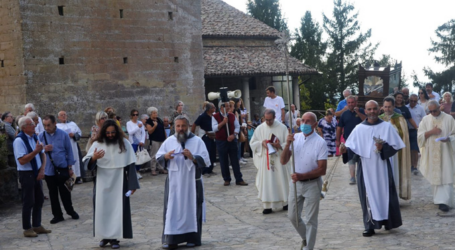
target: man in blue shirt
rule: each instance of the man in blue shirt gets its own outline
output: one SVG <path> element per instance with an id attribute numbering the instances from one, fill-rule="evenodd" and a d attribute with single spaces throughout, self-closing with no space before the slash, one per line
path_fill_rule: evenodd
<path id="1" fill-rule="evenodd" d="M 343 91 L 343 95 L 345 99 L 339 102 L 339 103 L 336 110 L 335 115 L 336 117 L 340 117 L 343 112 L 347 110 L 348 110 L 347 102 L 346 98 L 351 95 L 351 91 L 348 89 L 347 89 Z"/>
<path id="2" fill-rule="evenodd" d="M 23 205 L 22 210 L 22 224 L 24 231 L 23 233 L 25 237 L 37 237 L 37 234 L 51 233 L 51 230 L 46 230 L 41 224 L 41 218 L 42 206 L 44 202 L 44 196 L 42 186 L 42 180 L 44 176 L 46 162 L 46 158 L 43 151 L 43 146 L 38 140 L 35 134 L 35 125 L 32 119 L 28 117 L 22 117 L 19 121 L 19 126 L 22 132 L 17 136 L 13 143 L 13 146 L 20 183 L 22 188 L 22 201 Z M 30 219 L 32 219 L 32 223 L 30 223 Z"/>
<path id="3" fill-rule="evenodd" d="M 343 129 L 343 136 L 345 141 L 347 140 L 350 134 L 354 128 L 364 120 L 365 120 L 366 116 L 363 108 L 358 108 L 356 98 L 353 96 L 349 96 L 346 98 L 347 102 L 347 110 L 344 112 L 342 114 L 339 121 L 336 134 L 336 146 L 339 147 L 340 145 L 340 141 L 342 129 Z M 351 159 L 348 163 L 350 171 L 351 176 L 350 180 L 350 184 L 352 185 L 356 184 L 355 175 L 355 161 Z"/>
<path id="4" fill-rule="evenodd" d="M 52 115 L 48 115 L 43 118 L 43 123 L 45 131 L 38 136 L 40 141 L 45 143 L 44 148 L 47 160 L 45 172 L 45 178 L 49 191 L 52 213 L 54 217 L 50 222 L 52 225 L 64 220 L 63 214 L 60 206 L 59 197 L 58 199 L 59 194 L 66 212 L 74 219 L 79 219 L 79 215 L 73 209 L 70 192 L 65 185 L 65 183 L 73 174 L 72 166 L 75 162 L 71 144 L 70 138 L 66 132 L 56 127 L 56 118 Z"/>

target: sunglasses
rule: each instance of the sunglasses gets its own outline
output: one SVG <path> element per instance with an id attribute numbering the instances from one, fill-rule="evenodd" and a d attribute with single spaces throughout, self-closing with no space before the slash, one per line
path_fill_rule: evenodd
<path id="1" fill-rule="evenodd" d="M 440 111 L 437 109 L 433 110 L 429 110 L 429 113 L 436 113 Z"/>
<path id="2" fill-rule="evenodd" d="M 138 116 L 140 114 L 134 114 L 131 116 Z"/>

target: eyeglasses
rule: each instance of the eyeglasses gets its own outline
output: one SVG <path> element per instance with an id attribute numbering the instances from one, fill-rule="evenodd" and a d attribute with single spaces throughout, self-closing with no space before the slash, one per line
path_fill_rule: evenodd
<path id="1" fill-rule="evenodd" d="M 436 113 L 440 111 L 437 109 L 433 110 L 429 110 L 429 113 Z"/>
<path id="2" fill-rule="evenodd" d="M 110 132 L 111 131 L 106 131 L 106 135 L 115 135 L 116 133 L 116 131 Z"/>
<path id="3" fill-rule="evenodd" d="M 131 116 L 138 116 L 140 114 L 134 114 Z"/>
<path id="4" fill-rule="evenodd" d="M 416 100 L 409 100 L 409 102 L 416 103 L 418 101 Z"/>
<path id="5" fill-rule="evenodd" d="M 100 120 L 106 120 L 107 118 L 108 117 L 104 117 L 100 118 Z"/>

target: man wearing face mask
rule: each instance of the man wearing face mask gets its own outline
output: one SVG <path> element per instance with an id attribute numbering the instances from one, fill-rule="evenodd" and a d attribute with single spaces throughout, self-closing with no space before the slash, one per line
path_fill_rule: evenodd
<path id="1" fill-rule="evenodd" d="M 302 249 L 314 249 L 316 238 L 318 223 L 318 217 L 320 197 L 322 186 L 322 181 L 321 176 L 326 174 L 328 151 L 326 141 L 314 132 L 317 125 L 316 115 L 311 112 L 307 112 L 302 117 L 300 127 L 303 133 L 289 134 L 280 159 L 281 164 L 287 164 L 292 154 L 294 154 L 295 166 L 295 173 L 291 174 L 292 181 L 289 182 L 288 213 L 288 218 L 292 223 L 302 239 Z M 303 207 L 305 207 L 304 214 L 304 220 L 302 220 L 301 215 Z M 296 195 L 294 191 L 294 182 L 298 193 Z M 296 223 L 296 213 L 299 220 L 298 227 Z M 294 211 L 297 202 L 298 211 Z M 292 151 L 291 146 L 291 142 L 294 142 Z M 294 199 L 297 195 L 297 200 Z"/>
<path id="2" fill-rule="evenodd" d="M 336 135 L 336 146 L 338 147 L 340 146 L 340 142 L 342 131 L 343 129 L 343 136 L 346 141 L 354 128 L 359 124 L 366 118 L 365 113 L 363 108 L 357 108 L 357 102 L 355 96 L 350 96 L 346 97 L 348 110 L 342 113 L 338 125 Z M 355 173 L 355 159 L 348 162 L 350 173 L 350 184 L 352 185 L 356 184 Z"/>
<path id="3" fill-rule="evenodd" d="M 162 166 L 167 165 L 169 170 L 165 185 L 164 216 L 164 228 L 162 238 L 163 249 L 176 249 L 180 243 L 186 242 L 187 247 L 201 246 L 201 241 L 203 213 L 203 205 L 204 199 L 202 181 L 202 173 L 203 169 L 210 165 L 210 156 L 202 139 L 188 132 L 189 122 L 185 116 L 181 115 L 175 118 L 174 122 L 175 134 L 166 139 L 159 149 L 156 155 L 158 161 Z"/>

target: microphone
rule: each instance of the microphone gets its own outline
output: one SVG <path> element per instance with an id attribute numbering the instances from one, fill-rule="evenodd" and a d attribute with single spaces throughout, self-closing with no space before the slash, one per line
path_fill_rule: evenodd
<path id="1" fill-rule="evenodd" d="M 185 149 L 185 143 L 183 142 L 181 142 L 182 149 Z M 187 156 L 184 156 L 185 160 L 189 159 L 187 157 Z"/>

